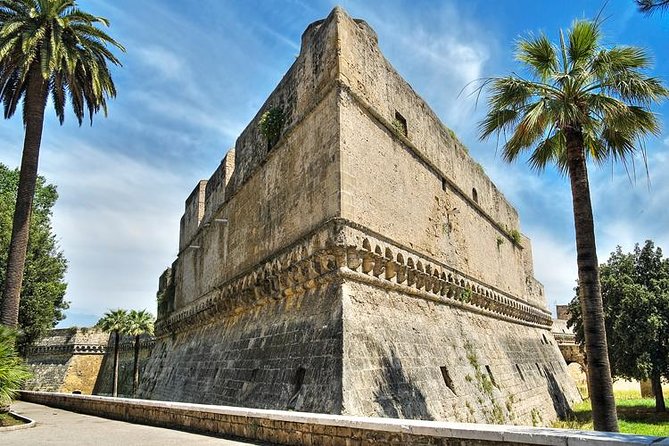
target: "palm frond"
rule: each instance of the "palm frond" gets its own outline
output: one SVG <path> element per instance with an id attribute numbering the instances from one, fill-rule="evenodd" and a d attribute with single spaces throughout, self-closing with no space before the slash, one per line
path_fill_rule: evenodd
<path id="1" fill-rule="evenodd" d="M 536 74 L 539 79 L 546 81 L 549 77 L 558 67 L 558 61 L 555 48 L 548 38 L 543 34 L 535 38 L 529 38 L 520 40 L 517 45 L 516 59 L 530 66 Z"/>

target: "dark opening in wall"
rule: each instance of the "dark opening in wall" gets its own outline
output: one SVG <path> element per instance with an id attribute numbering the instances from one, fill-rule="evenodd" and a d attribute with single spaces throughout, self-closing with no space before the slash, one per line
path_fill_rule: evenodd
<path id="1" fill-rule="evenodd" d="M 516 364 L 515 366 L 522 380 L 525 381 L 525 378 L 519 365 L 520 364 Z"/>
<path id="2" fill-rule="evenodd" d="M 549 344 L 549 342 L 545 335 L 545 334 L 542 333 L 543 341 L 545 344 Z"/>
<path id="3" fill-rule="evenodd" d="M 453 382 L 446 367 L 441 365 L 440 369 L 443 379 L 448 388 L 455 394 L 455 391 L 454 387 Z"/>
<path id="4" fill-rule="evenodd" d="M 447 191 L 448 186 L 447 181 L 445 178 L 442 178 L 441 181 L 442 189 L 443 191 Z"/>
<path id="5" fill-rule="evenodd" d="M 491 369 L 489 365 L 485 365 L 486 370 L 488 374 L 493 385 L 493 386 L 497 387 L 497 385 L 494 377 L 492 373 Z"/>
<path id="6" fill-rule="evenodd" d="M 478 194 L 477 190 L 474 188 L 472 188 L 472 197 L 475 203 L 479 204 Z"/>
<path id="7" fill-rule="evenodd" d="M 393 124 L 395 125 L 397 129 L 403 136 L 407 137 L 408 135 L 408 131 L 407 122 L 405 118 L 398 112 L 396 110 L 395 115 L 395 119 Z"/>
<path id="8" fill-rule="evenodd" d="M 535 364 L 540 376 L 544 376 L 543 372 L 541 368 L 538 363 L 535 363 Z"/>
<path id="9" fill-rule="evenodd" d="M 306 369 L 303 367 L 299 367 L 297 370 L 294 380 L 294 393 L 297 394 L 301 389 L 303 385 Z"/>
<path id="10" fill-rule="evenodd" d="M 297 406 L 298 398 L 303 385 L 306 371 L 305 367 L 299 367 L 296 372 L 293 382 L 293 395 L 290 399 L 287 406 L 288 410 L 295 410 Z"/>

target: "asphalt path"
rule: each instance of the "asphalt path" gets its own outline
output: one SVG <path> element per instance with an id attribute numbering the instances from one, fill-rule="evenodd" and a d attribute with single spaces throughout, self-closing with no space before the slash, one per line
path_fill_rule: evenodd
<path id="1" fill-rule="evenodd" d="M 249 445 L 258 445 L 263 444 L 224 439 L 174 430 L 124 422 L 86 415 L 26 402 L 16 401 L 11 406 L 12 411 L 35 421 L 35 427 L 5 432 L 0 431 L 0 446 L 81 445 L 112 446 L 129 446 L 212 445 L 220 446 Z"/>

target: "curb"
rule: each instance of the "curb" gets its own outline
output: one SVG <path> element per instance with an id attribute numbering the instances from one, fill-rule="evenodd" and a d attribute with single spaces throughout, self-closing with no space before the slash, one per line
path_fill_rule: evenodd
<path id="1" fill-rule="evenodd" d="M 18 430 L 30 428 L 34 427 L 37 424 L 34 420 L 18 414 L 14 412 L 10 411 L 9 414 L 15 418 L 25 422 L 24 424 L 4 427 L 0 427 L 0 433 Z"/>

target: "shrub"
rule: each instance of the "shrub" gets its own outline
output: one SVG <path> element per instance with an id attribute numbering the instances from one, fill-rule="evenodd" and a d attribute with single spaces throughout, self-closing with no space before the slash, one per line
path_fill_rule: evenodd
<path id="1" fill-rule="evenodd" d="M 15 349 L 16 341 L 16 333 L 12 330 L 4 326 L 0 326 L 0 412 L 8 410 L 9 405 L 24 381 L 32 376 L 17 354 Z"/>

